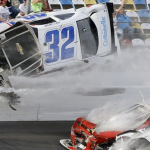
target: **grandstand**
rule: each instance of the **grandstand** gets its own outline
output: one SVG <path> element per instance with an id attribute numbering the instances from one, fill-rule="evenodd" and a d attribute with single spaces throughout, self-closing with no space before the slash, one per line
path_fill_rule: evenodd
<path id="1" fill-rule="evenodd" d="M 149 45 L 147 41 L 150 41 L 150 0 L 126 0 L 125 6 L 126 14 L 127 15 L 129 16 L 134 23 L 133 27 L 136 28 L 140 29 L 144 38 L 143 43 L 140 38 L 140 40 L 136 39 L 131 42 L 133 46 L 138 45 L 140 44 L 138 43 L 142 43 L 142 47 L 144 42 L 146 47 L 150 47 L 150 43 Z M 114 4 L 114 8 L 117 9 L 118 9 L 120 5 L 121 5 L 123 0 L 48 0 L 50 7 L 50 8 L 55 9 L 65 9 L 72 8 L 77 9 L 82 7 L 96 4 L 101 3 L 109 3 L 109 2 Z M 137 45 L 136 43 L 137 41 Z M 147 39 L 149 40 L 146 40 Z"/>
<path id="2" fill-rule="evenodd" d="M 68 6 L 73 7 L 77 5 L 81 7 L 95 4 L 100 3 L 109 3 L 109 2 L 113 3 L 115 8 L 118 8 L 122 2 L 122 0 L 48 0 L 49 4 L 52 5 L 59 5 L 63 6 L 61 7 L 62 9 L 64 5 L 65 6 Z M 127 0 L 126 4 L 125 5 L 127 11 L 131 10 L 136 11 L 143 9 L 148 10 L 150 7 L 150 0 Z M 67 8 L 69 7 L 65 7 Z"/>

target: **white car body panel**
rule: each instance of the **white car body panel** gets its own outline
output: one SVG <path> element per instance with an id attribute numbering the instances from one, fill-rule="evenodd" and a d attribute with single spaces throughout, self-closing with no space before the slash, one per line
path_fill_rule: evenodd
<path id="1" fill-rule="evenodd" d="M 94 55 L 98 55 L 103 56 L 111 52 L 111 37 L 110 22 L 107 7 L 105 4 L 97 4 L 99 5 L 94 5 L 88 8 L 86 7 L 81 8 L 76 11 L 74 9 L 64 10 L 59 11 L 55 12 L 32 14 L 19 18 L 15 19 L 14 22 L 8 23 L 8 22 L 0 24 L 0 32 L 1 32 L 7 28 L 11 28 L 9 27 L 16 22 L 21 21 L 29 23 L 35 21 L 44 19 L 49 17 L 55 20 L 56 22 L 49 23 L 40 25 L 32 25 L 32 24 L 29 26 L 36 28 L 38 31 L 38 39 L 41 46 L 41 50 L 43 55 L 43 58 L 44 72 L 46 72 L 63 66 L 64 67 L 77 60 L 83 60 L 81 43 L 80 39 L 79 30 L 77 25 L 77 21 L 90 17 L 90 16 L 97 28 L 99 40 L 98 38 L 98 46 L 97 53 L 93 55 L 90 55 L 86 58 L 90 58 L 94 56 Z M 62 20 L 55 16 L 59 15 L 66 14 L 68 13 L 74 13 L 74 15 L 68 19 Z M 66 37 L 62 39 L 63 31 L 64 33 L 66 29 L 68 30 L 65 36 L 67 36 Z M 62 55 L 68 55 L 72 55 L 65 58 L 62 58 Z M 46 38 L 50 34 L 51 38 L 53 39 L 46 39 Z M 56 38 L 58 39 L 54 39 L 54 34 L 59 37 Z M 56 52 L 57 48 L 58 48 L 57 54 L 53 52 Z M 69 52 L 71 48 L 73 52 Z M 52 40 L 50 41 L 45 42 L 47 41 L 46 40 Z M 72 32 L 72 29 L 74 33 L 70 33 Z M 0 35 L 2 37 L 3 34 Z M 71 53 L 73 54 L 68 54 Z"/>

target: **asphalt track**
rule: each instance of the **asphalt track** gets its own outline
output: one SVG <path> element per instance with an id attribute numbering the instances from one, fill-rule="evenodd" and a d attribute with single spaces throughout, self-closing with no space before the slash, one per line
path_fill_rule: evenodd
<path id="1" fill-rule="evenodd" d="M 0 150 L 65 150 L 65 148 L 59 144 L 59 140 L 62 139 L 69 138 L 70 136 L 70 128 L 73 122 L 71 121 L 54 121 L 52 122 L 0 122 Z"/>
<path id="2" fill-rule="evenodd" d="M 71 121 L 21 121 L 0 121 L 0 150 L 65 150 L 65 149 L 61 144 L 60 146 L 59 140 L 64 139 L 70 138 L 70 128 L 74 121 L 73 120 Z M 125 95 L 124 91 L 121 95 L 125 97 L 120 98 L 124 101 L 124 100 L 128 100 L 130 102 L 130 106 L 132 102 L 130 100 L 136 99 L 136 103 L 138 103 L 138 98 L 141 103 L 141 97 L 139 93 L 137 91 L 136 95 L 134 89 L 128 89 Z M 104 90 L 102 93 L 108 98 L 106 95 L 110 94 L 111 96 L 110 97 L 114 96 L 113 95 L 113 94 L 117 94 L 121 90 L 116 89 L 116 91 L 108 89 L 109 90 Z M 145 88 L 147 89 L 142 89 L 146 101 L 149 103 L 148 99 L 149 99 L 150 94 L 149 93 L 149 88 Z M 102 104 L 102 97 L 101 96 L 99 100 Z M 128 97 L 129 95 L 131 99 Z M 93 93 L 89 93 L 92 94 L 93 96 Z M 130 92 L 130 93 L 127 92 L 131 91 Z"/>

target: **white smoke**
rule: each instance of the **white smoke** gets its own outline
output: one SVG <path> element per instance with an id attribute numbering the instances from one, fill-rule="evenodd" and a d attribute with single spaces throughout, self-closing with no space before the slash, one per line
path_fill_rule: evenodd
<path id="1" fill-rule="evenodd" d="M 25 77 L 11 77 L 11 81 L 12 81 L 14 86 L 18 91 L 22 98 L 25 97 L 25 99 L 28 98 L 28 94 L 37 101 L 43 99 L 47 99 L 50 97 L 47 95 L 55 95 L 59 94 L 62 95 L 69 94 L 73 94 L 73 96 L 79 95 L 86 96 L 99 96 L 112 95 L 120 93 L 125 93 L 123 88 L 130 87 L 149 87 L 150 83 L 149 79 L 150 73 L 149 69 L 150 63 L 150 52 L 130 52 L 124 51 L 121 56 L 117 57 L 110 56 L 108 57 L 97 57 L 89 60 L 89 63 L 75 62 L 75 65 L 68 68 L 64 70 L 52 73 L 33 78 Z M 103 88 L 115 88 L 122 88 L 121 90 L 117 89 L 118 93 L 113 92 L 109 90 L 107 93 L 103 92 Z M 85 97 L 80 97 L 83 98 Z"/>
<path id="2" fill-rule="evenodd" d="M 98 133 L 105 131 L 123 131 L 136 128 L 143 124 L 147 119 L 149 117 L 149 113 L 148 109 L 145 108 L 145 106 L 137 107 L 136 109 L 132 109 L 132 111 L 126 111 L 129 110 L 130 110 L 131 107 L 127 108 L 129 109 L 124 109 L 126 108 L 123 106 L 127 106 L 126 102 L 122 102 L 117 104 L 118 105 L 112 105 L 112 102 L 108 102 L 107 104 L 100 108 L 96 108 L 90 112 L 86 118 L 86 119 L 97 124 L 97 128 L 96 129 Z M 143 117 L 140 117 L 141 116 Z"/>
<path id="3" fill-rule="evenodd" d="M 111 56 L 103 57 L 98 57 L 90 59 L 89 63 L 79 62 L 75 62 L 75 64 L 64 70 L 47 74 L 32 78 L 30 77 L 10 77 L 16 90 L 17 94 L 21 96 L 20 102 L 22 103 L 18 104 L 24 106 L 29 105 L 36 106 L 40 105 L 45 109 L 57 112 L 59 112 L 61 106 L 65 108 L 61 108 L 62 112 L 74 112 L 71 114 L 76 114 L 76 117 L 68 118 L 73 120 L 82 115 L 85 115 L 92 109 L 96 106 L 98 107 L 102 103 L 98 103 L 98 99 L 102 100 L 101 96 L 110 96 L 109 99 L 114 99 L 113 95 L 123 94 L 127 92 L 126 89 L 134 88 L 141 87 L 149 87 L 150 85 L 149 76 L 150 78 L 150 68 L 149 70 L 150 62 L 150 52 L 132 52 L 123 51 L 120 57 L 115 57 Z M 123 101 L 127 101 L 127 104 L 123 105 L 123 107 L 129 106 L 128 103 L 131 105 L 133 101 L 137 103 L 141 98 L 139 93 L 134 91 L 135 96 L 131 98 L 129 96 Z M 111 113 L 112 109 L 114 107 L 113 105 L 109 108 Z M 104 97 L 103 104 L 108 100 Z M 128 96 L 130 94 L 130 90 L 128 90 Z M 95 104 L 94 98 L 97 102 Z M 102 113 L 100 109 L 99 114 Z M 119 97 L 117 101 L 120 101 Z"/>
<path id="4" fill-rule="evenodd" d="M 138 150 L 149 150 L 150 148 L 150 144 L 149 140 L 150 136 L 150 129 L 146 129 L 143 133 L 138 132 L 138 133 L 133 134 L 132 138 L 131 136 L 130 138 L 126 136 L 125 138 L 119 139 L 108 149 L 110 150 L 131 150 L 129 149 Z"/>
<path id="5" fill-rule="evenodd" d="M 75 67 L 71 67 L 74 69 L 65 69 L 64 71 L 60 71 L 35 78 L 15 77 L 11 78 L 14 84 L 17 88 L 51 88 L 60 88 L 65 87 L 69 89 L 70 89 L 70 87 L 76 88 L 81 87 L 109 87 L 142 86 L 150 86 L 149 75 L 150 77 L 149 65 L 150 67 L 150 52 L 138 52 L 134 53 L 126 52 L 122 52 L 121 56 L 114 59 L 110 57 L 111 58 L 105 58 L 99 57 L 91 59 L 89 64 L 83 63 L 78 63 L 81 65 L 75 65 Z"/>

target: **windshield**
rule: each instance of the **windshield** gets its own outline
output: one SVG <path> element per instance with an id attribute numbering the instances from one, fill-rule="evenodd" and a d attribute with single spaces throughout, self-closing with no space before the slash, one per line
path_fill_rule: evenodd
<path id="1" fill-rule="evenodd" d="M 83 59 L 86 58 L 90 57 L 97 54 L 98 48 L 98 32 L 96 27 L 94 23 L 90 18 L 88 18 L 81 20 L 77 21 L 77 23 L 80 39 L 81 46 L 82 56 Z"/>

